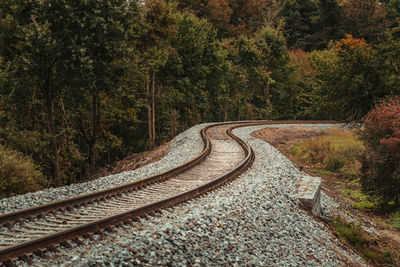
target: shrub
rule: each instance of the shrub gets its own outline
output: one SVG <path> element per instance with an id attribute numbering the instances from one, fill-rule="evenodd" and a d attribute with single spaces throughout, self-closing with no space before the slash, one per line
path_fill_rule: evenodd
<path id="1" fill-rule="evenodd" d="M 400 200 L 400 97 L 393 97 L 382 101 L 375 106 L 368 114 L 365 120 L 364 130 L 360 134 L 366 149 L 362 162 L 361 173 L 362 171 L 361 182 L 363 191 L 370 195 L 375 197 L 387 208 L 392 202 L 398 207 Z"/>
<path id="2" fill-rule="evenodd" d="M 0 198 L 7 197 L 17 194 L 20 194 L 41 189 L 45 185 L 45 180 L 42 173 L 38 170 L 33 162 L 30 158 L 25 156 L 21 153 L 14 150 L 8 150 L 0 145 Z"/>
<path id="3" fill-rule="evenodd" d="M 393 262 L 392 255 L 391 251 L 387 249 L 382 252 L 373 246 L 374 241 L 367 237 L 369 236 L 364 234 L 364 230 L 362 230 L 361 226 L 353 223 L 348 223 L 337 217 L 330 221 L 331 226 L 333 227 L 334 231 L 340 239 L 346 242 L 362 255 L 364 259 L 365 259 L 374 265 L 381 266 L 386 266 L 386 264 L 392 264 Z"/>

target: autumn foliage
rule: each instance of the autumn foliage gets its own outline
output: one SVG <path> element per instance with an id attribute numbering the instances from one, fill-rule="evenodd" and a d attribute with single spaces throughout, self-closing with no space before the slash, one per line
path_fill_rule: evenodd
<path id="1" fill-rule="evenodd" d="M 365 40 L 365 39 L 354 38 L 351 34 L 346 34 L 345 38 L 341 39 L 340 40 L 340 41 L 336 43 L 336 48 L 340 50 L 351 50 L 359 48 L 365 48 L 370 49 L 370 48 Z"/>
<path id="2" fill-rule="evenodd" d="M 369 112 L 365 120 L 365 128 L 361 135 L 366 147 L 366 154 L 364 157 L 362 171 L 362 177 L 361 181 L 364 191 L 378 198 L 383 204 L 387 205 L 391 202 L 399 206 L 400 202 L 400 96 L 384 100 L 377 105 L 374 109 Z"/>

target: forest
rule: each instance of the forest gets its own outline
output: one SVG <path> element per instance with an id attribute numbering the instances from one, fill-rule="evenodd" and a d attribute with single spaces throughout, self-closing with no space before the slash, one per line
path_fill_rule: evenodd
<path id="1" fill-rule="evenodd" d="M 0 8 L 0 197 L 89 180 L 100 167 L 107 167 L 129 155 L 148 150 L 164 143 L 191 126 L 205 122 L 237 120 L 316 119 L 361 123 L 369 113 L 379 119 L 379 112 L 371 113 L 371 109 L 380 101 L 399 106 L 399 100 L 393 97 L 400 95 L 400 0 L 166 0 L 56 0 L 1 0 Z M 387 143 L 397 155 L 400 142 L 399 108 L 387 118 L 395 120 L 394 137 Z M 363 139 L 368 140 L 377 135 L 373 128 L 369 128 Z M 400 167 L 393 162 L 395 174 Z"/>

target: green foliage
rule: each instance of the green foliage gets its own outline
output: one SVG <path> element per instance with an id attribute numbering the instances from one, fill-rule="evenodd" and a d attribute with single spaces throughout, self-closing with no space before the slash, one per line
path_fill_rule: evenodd
<path id="1" fill-rule="evenodd" d="M 177 15 L 177 30 L 175 35 L 171 39 L 170 44 L 172 49 L 172 53 L 165 65 L 159 72 L 160 78 L 163 82 L 163 87 L 166 88 L 162 94 L 165 105 L 161 115 L 163 118 L 161 128 L 169 128 L 173 126 L 177 118 L 181 122 L 180 131 L 194 124 L 208 120 L 224 120 L 223 113 L 219 111 L 224 109 L 224 104 L 222 97 L 227 86 L 226 77 L 229 66 L 225 59 L 226 55 L 216 37 L 216 33 L 211 24 L 204 19 L 200 19 L 189 13 L 185 12 Z M 177 114 L 178 117 L 165 117 L 165 114 Z"/>
<path id="2" fill-rule="evenodd" d="M 338 2 L 334 0 L 306 1 L 181 0 L 175 1 L 151 0 L 50 1 L 6 0 L 0 2 L 0 143 L 29 156 L 53 185 L 67 184 L 86 179 L 99 167 L 106 166 L 132 153 L 139 152 L 166 141 L 187 128 L 200 122 L 213 121 L 267 119 L 358 119 L 365 115 L 375 101 L 387 95 L 395 95 L 400 93 L 399 53 L 398 0 L 384 1 L 384 11 L 375 4 L 361 7 L 374 7 L 374 12 L 365 20 L 356 17 L 357 38 L 363 32 L 368 40 L 386 40 L 381 45 L 369 46 L 362 39 L 346 38 L 328 46 L 330 40 L 336 41 L 348 32 L 351 17 L 357 14 L 364 14 L 367 9 L 357 10 L 347 1 Z M 313 145 L 310 154 L 297 152 L 313 162 L 322 161 L 326 167 L 325 172 L 339 172 L 350 177 L 356 176 L 357 166 L 348 163 L 358 151 L 352 147 L 337 151 L 328 143 Z M 390 25 L 387 38 L 374 38 L 383 34 L 382 25 Z M 324 49 L 328 49 L 307 53 L 302 50 Z M 304 49 L 288 51 L 287 47 Z M 368 25 L 369 21 L 376 21 L 377 25 Z M 381 14 L 387 14 L 387 24 Z"/>
<path id="3" fill-rule="evenodd" d="M 332 220 L 331 219 L 330 223 L 338 237 L 347 243 L 362 255 L 364 259 L 372 263 L 379 264 L 389 264 L 393 263 L 391 253 L 388 249 L 383 253 L 374 249 L 370 248 L 370 244 L 374 241 L 369 240 L 364 237 L 362 230 L 360 226 L 353 223 L 348 223 L 344 221 L 340 218 L 336 218 Z"/>
<path id="4" fill-rule="evenodd" d="M 391 226 L 392 226 L 398 230 L 400 230 L 400 211 L 398 211 L 394 213 L 390 216 L 392 217 L 391 219 L 391 223 L 390 221 Z"/>
<path id="5" fill-rule="evenodd" d="M 331 223 L 331 224 L 334 228 L 335 232 L 339 237 L 340 238 L 345 241 L 352 246 L 356 248 L 363 248 L 366 243 L 366 241 L 361 232 L 361 227 L 352 223 L 348 223 L 343 221 L 339 218 L 335 218 Z"/>
<path id="6" fill-rule="evenodd" d="M 126 97 L 134 92 L 125 89 L 131 87 L 135 80 L 127 81 L 126 77 L 135 73 L 136 66 L 127 62 L 135 55 L 132 43 L 138 34 L 138 24 L 140 17 L 138 4 L 134 1 L 80 1 L 76 2 L 64 1 L 1 1 L 0 12 L 3 18 L 0 22 L 0 55 L 2 56 L 1 69 L 6 75 L 0 84 L 2 105 L 0 116 L 4 127 L 0 133 L 8 145 L 30 155 L 42 168 L 47 177 L 53 176 L 52 184 L 56 185 L 72 182 L 76 177 L 84 175 L 94 168 L 100 149 L 111 141 L 121 138 L 104 138 L 104 136 L 114 136 L 110 132 L 111 125 L 102 116 L 106 101 L 123 90 L 121 97 Z M 17 138 L 28 134 L 26 144 L 34 138 L 40 139 L 36 148 L 32 145 L 27 147 Z M 39 147 L 41 152 L 35 153 Z"/>
<path id="7" fill-rule="evenodd" d="M 42 173 L 38 169 L 33 162 L 29 157 L 25 156 L 21 153 L 14 150 L 9 150 L 0 145 L 0 198 L 7 197 L 14 195 L 38 190 L 44 187 L 46 182 Z"/>
<path id="8" fill-rule="evenodd" d="M 259 56 L 262 62 L 261 67 L 259 67 L 257 71 L 261 79 L 260 87 L 263 88 L 262 94 L 258 93 L 258 96 L 263 95 L 267 104 L 271 106 L 271 117 L 277 119 L 286 119 L 295 117 L 295 113 L 294 104 L 296 96 L 295 85 L 295 74 L 294 69 L 289 65 L 290 59 L 289 54 L 285 47 L 285 38 L 275 30 L 267 27 L 262 27 L 255 35 L 255 42 L 260 54 Z"/>
<path id="9" fill-rule="evenodd" d="M 228 58 L 232 63 L 230 86 L 229 84 L 231 99 L 231 113 L 232 119 L 238 120 L 245 119 L 293 118 L 295 110 L 294 104 L 295 96 L 295 72 L 293 67 L 289 63 L 289 55 L 285 47 L 285 41 L 282 35 L 275 30 L 267 27 L 264 27 L 254 34 L 254 38 L 242 37 L 235 39 L 226 40 L 224 44 L 228 52 Z"/>
<path id="10" fill-rule="evenodd" d="M 318 7 L 315 1 L 309 0 L 296 0 L 292 1 L 288 1 L 282 9 L 281 14 L 285 21 L 284 31 L 284 35 L 290 48 L 299 48 L 305 51 L 310 51 L 315 48 L 313 44 L 315 40 L 314 34 L 316 31 L 318 19 Z"/>
<path id="11" fill-rule="evenodd" d="M 273 27 L 280 26 L 279 12 L 281 8 L 287 0 L 282 1 L 266 0 L 249 1 L 237 0 L 176 0 L 178 9 L 182 11 L 189 11 L 201 18 L 207 19 L 214 27 L 217 31 L 218 37 L 225 38 L 231 38 L 240 35 L 251 35 L 263 26 Z"/>
<path id="12" fill-rule="evenodd" d="M 307 53 L 300 49 L 296 49 L 289 52 L 290 58 L 290 63 L 289 65 L 295 69 L 296 79 L 296 84 L 292 87 L 295 91 L 295 97 L 293 105 L 295 107 L 294 112 L 296 118 L 303 119 L 310 119 L 314 117 L 314 112 L 311 111 L 311 108 L 314 102 L 313 101 L 314 96 L 313 92 L 317 86 L 316 80 L 316 76 L 317 72 L 315 68 L 311 62 Z"/>
<path id="13" fill-rule="evenodd" d="M 346 197 L 350 197 L 352 200 L 351 205 L 356 208 L 360 210 L 370 210 L 376 207 L 376 203 L 373 202 L 368 195 L 363 194 L 360 190 L 342 189 L 340 189 L 340 192 Z"/>
<path id="14" fill-rule="evenodd" d="M 343 37 L 345 32 L 343 28 L 344 27 L 343 23 L 344 15 L 343 9 L 338 5 L 338 0 L 318 0 L 319 10 L 319 14 L 317 30 L 315 34 L 315 44 L 312 45 L 318 49 L 319 49 L 328 47 L 329 41 L 334 40 L 338 40 Z"/>
<path id="15" fill-rule="evenodd" d="M 317 117 L 322 117 L 339 120 L 359 120 L 365 116 L 372 107 L 374 102 L 396 91 L 393 87 L 388 85 L 388 78 L 390 75 L 387 70 L 381 62 L 379 53 L 368 45 L 365 40 L 353 38 L 351 35 L 347 35 L 328 50 L 324 51 L 315 51 L 311 53 L 311 59 L 318 72 L 316 78 L 318 85 L 315 91 L 315 98 L 313 110 L 315 111 Z"/>

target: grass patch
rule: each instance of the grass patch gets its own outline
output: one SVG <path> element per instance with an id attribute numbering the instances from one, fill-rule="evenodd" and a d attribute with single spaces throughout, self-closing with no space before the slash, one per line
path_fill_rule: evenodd
<path id="1" fill-rule="evenodd" d="M 339 189 L 339 191 L 344 195 L 342 196 L 348 197 L 352 199 L 352 206 L 358 209 L 363 210 L 368 210 L 373 209 L 376 205 L 375 203 L 371 201 L 369 197 L 358 190 L 344 189 Z"/>
<path id="2" fill-rule="evenodd" d="M 319 175 L 335 176 L 337 174 L 335 173 L 334 172 L 322 169 L 323 170 L 319 169 L 313 169 L 311 170 L 314 174 Z"/>
<path id="3" fill-rule="evenodd" d="M 364 152 L 364 147 L 361 141 L 357 140 L 355 131 L 343 130 L 336 128 L 332 128 L 324 131 L 322 135 L 314 138 L 297 143 L 289 151 L 292 156 L 299 159 L 306 160 L 309 164 L 317 166 L 318 172 L 323 175 L 329 175 L 336 174 L 350 179 L 354 179 L 358 177 L 361 164 L 359 161 L 360 155 Z"/>
<path id="4" fill-rule="evenodd" d="M 390 221 L 391 226 L 397 229 L 398 230 L 400 230 L 400 211 L 396 211 L 398 212 L 393 213 L 391 217 L 392 217 L 391 222 Z"/>
<path id="5" fill-rule="evenodd" d="M 383 253 L 375 249 L 371 248 L 371 242 L 363 235 L 362 230 L 360 226 L 353 223 L 349 223 L 345 222 L 339 218 L 336 218 L 330 221 L 330 225 L 333 227 L 334 231 L 339 238 L 348 244 L 361 254 L 363 257 L 365 259 L 371 263 L 382 265 L 384 264 L 387 265 L 393 264 L 392 253 L 387 248 Z"/>

